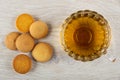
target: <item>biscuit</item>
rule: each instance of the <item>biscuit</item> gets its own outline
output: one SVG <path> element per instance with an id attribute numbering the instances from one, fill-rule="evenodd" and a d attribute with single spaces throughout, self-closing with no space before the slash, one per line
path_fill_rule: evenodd
<path id="1" fill-rule="evenodd" d="M 19 15 L 16 21 L 16 25 L 17 29 L 21 32 L 29 32 L 29 28 L 30 26 L 34 21 L 33 17 L 31 15 L 24 13 L 26 14 L 23 14 Z"/>
<path id="2" fill-rule="evenodd" d="M 38 43 L 35 47 L 32 52 L 32 55 L 35 60 L 39 62 L 45 62 L 49 61 L 52 57 L 53 53 L 53 49 L 52 48 L 49 44 L 45 43 Z"/>
<path id="3" fill-rule="evenodd" d="M 30 33 L 32 36 L 33 37 L 36 39 L 39 39 L 45 37 L 48 33 L 48 28 L 47 24 L 41 21 L 37 21 L 33 23 L 32 23 L 30 27 Z"/>
<path id="4" fill-rule="evenodd" d="M 28 34 L 26 33 L 21 34 L 16 40 L 16 43 L 15 43 L 18 50 L 22 51 L 23 52 L 28 52 L 32 50 L 34 46 L 35 43 L 33 38 Z"/>
<path id="5" fill-rule="evenodd" d="M 9 33 L 6 37 L 4 42 L 6 47 L 12 50 L 17 50 L 15 43 L 15 42 L 17 38 L 20 34 L 19 32 L 13 32 Z"/>
<path id="6" fill-rule="evenodd" d="M 32 63 L 31 59 L 26 55 L 22 54 L 20 54 L 16 56 L 13 61 L 13 67 L 15 71 L 21 74 L 25 74 L 25 73 L 29 72 L 30 68 L 31 70 Z"/>

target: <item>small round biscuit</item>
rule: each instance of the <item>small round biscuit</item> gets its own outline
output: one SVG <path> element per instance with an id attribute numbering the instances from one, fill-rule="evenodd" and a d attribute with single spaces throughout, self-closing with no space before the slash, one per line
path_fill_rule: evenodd
<path id="1" fill-rule="evenodd" d="M 34 46 L 35 43 L 33 38 L 28 34 L 26 33 L 21 34 L 16 40 L 16 43 L 15 43 L 18 50 L 22 51 L 23 52 L 28 52 L 32 50 Z"/>
<path id="2" fill-rule="evenodd" d="M 45 37 L 48 33 L 48 28 L 47 24 L 41 21 L 37 21 L 33 23 L 32 23 L 30 27 L 30 33 L 32 36 L 33 37 L 36 39 L 39 39 Z"/>
<path id="3" fill-rule="evenodd" d="M 25 74 L 25 73 L 29 72 L 30 68 L 31 70 L 32 63 L 31 59 L 26 55 L 22 54 L 20 54 L 16 56 L 13 61 L 13 67 L 15 71 L 21 74 Z"/>
<path id="4" fill-rule="evenodd" d="M 19 15 L 16 21 L 16 25 L 17 29 L 21 32 L 28 32 L 29 30 L 30 25 L 34 22 L 34 21 L 33 17 L 29 14 L 24 13 L 24 14 Z"/>
<path id="5" fill-rule="evenodd" d="M 6 36 L 6 37 L 4 42 L 7 48 L 11 49 L 12 50 L 17 50 L 15 43 L 15 42 L 17 38 L 20 34 L 19 32 L 12 32 L 10 33 Z"/>
<path id="6" fill-rule="evenodd" d="M 52 57 L 53 53 L 53 49 L 52 48 L 49 44 L 45 43 L 38 43 L 33 50 L 32 53 L 33 58 L 37 61 L 41 62 L 45 62 L 49 61 Z"/>

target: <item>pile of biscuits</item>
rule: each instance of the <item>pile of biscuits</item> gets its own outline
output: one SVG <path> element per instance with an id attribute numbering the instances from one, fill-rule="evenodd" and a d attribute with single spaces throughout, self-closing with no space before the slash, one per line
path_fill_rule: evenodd
<path id="1" fill-rule="evenodd" d="M 16 22 L 16 28 L 21 32 L 12 32 L 7 35 L 4 42 L 5 42 L 6 47 L 12 50 L 18 50 L 25 53 L 30 52 L 31 52 L 32 56 L 36 61 L 41 62 L 45 62 L 49 61 L 52 57 L 53 53 L 53 49 L 50 45 L 50 44 L 43 42 L 34 43 L 36 42 L 34 41 L 42 38 L 46 36 L 47 36 L 48 32 L 48 28 L 47 24 L 42 21 L 38 20 L 40 21 L 35 21 L 33 17 L 29 14 L 25 14 L 27 13 L 23 14 L 22 14 L 17 17 Z M 16 56 L 13 60 L 13 67 L 15 71 L 21 74 L 24 74 L 30 71 L 32 64 L 31 58 L 24 54 L 20 54 Z"/>

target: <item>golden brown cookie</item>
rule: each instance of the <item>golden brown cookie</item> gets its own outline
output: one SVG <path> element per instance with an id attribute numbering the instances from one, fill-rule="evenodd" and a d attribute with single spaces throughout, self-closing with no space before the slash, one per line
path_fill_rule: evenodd
<path id="1" fill-rule="evenodd" d="M 32 63 L 31 59 L 26 55 L 22 54 L 20 54 L 16 56 L 13 61 L 13 67 L 15 71 L 21 74 L 25 74 L 25 73 L 29 72 L 30 68 L 31 70 Z"/>
<path id="2" fill-rule="evenodd" d="M 53 49 L 52 48 L 49 44 L 45 43 L 38 43 L 33 50 L 32 53 L 33 58 L 37 61 L 41 62 L 45 62 L 49 61 L 52 57 L 53 53 Z"/>
<path id="3" fill-rule="evenodd" d="M 33 17 L 29 14 L 24 13 L 24 14 L 19 15 L 16 21 L 16 25 L 17 29 L 21 32 L 28 32 L 29 30 L 30 25 L 34 22 L 34 21 Z"/>
<path id="4" fill-rule="evenodd" d="M 16 43 L 15 43 L 18 50 L 22 51 L 23 52 L 28 52 L 32 50 L 34 46 L 35 42 L 34 44 L 34 39 L 28 34 L 26 33 L 21 34 L 16 40 Z"/>
<path id="5" fill-rule="evenodd" d="M 16 50 L 17 49 L 15 43 L 15 42 L 17 38 L 20 34 L 19 32 L 13 32 L 9 33 L 6 37 L 4 42 L 7 48 L 8 48 L 12 50 Z"/>
<path id="6" fill-rule="evenodd" d="M 30 33 L 32 36 L 33 37 L 36 39 L 39 39 L 45 37 L 48 33 L 48 28 L 47 24 L 41 21 L 37 21 L 33 23 L 32 23 L 30 27 Z"/>

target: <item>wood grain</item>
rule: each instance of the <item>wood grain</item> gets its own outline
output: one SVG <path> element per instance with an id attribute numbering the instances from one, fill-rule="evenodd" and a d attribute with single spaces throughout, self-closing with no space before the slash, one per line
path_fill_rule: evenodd
<path id="1" fill-rule="evenodd" d="M 120 80 L 120 69 L 119 71 L 120 65 L 120 15 L 120 0 L 69 0 L 21 0 L 0 0 L 0 51 L 0 80 Z M 98 12 L 104 16 L 108 21 L 111 27 L 112 33 L 112 37 L 111 44 L 108 50 L 107 54 L 91 62 L 85 62 L 85 63 L 78 61 L 76 61 L 71 58 L 65 53 L 60 44 L 60 35 L 59 37 L 60 30 L 60 26 L 66 17 L 75 12 L 79 10 L 84 10 L 82 9 L 87 9 L 94 10 Z M 48 24 L 49 26 L 49 35 L 45 38 L 38 40 L 41 42 L 46 42 L 52 45 L 54 49 L 54 55 L 51 61 L 45 63 L 41 63 L 33 61 L 33 65 L 32 70 L 28 73 L 24 75 L 19 74 L 15 72 L 14 71 L 12 67 L 12 61 L 15 56 L 21 53 L 22 52 L 16 51 L 12 51 L 6 48 L 4 44 L 4 40 L 6 35 L 10 32 L 18 30 L 15 27 L 15 20 L 17 16 L 22 13 L 28 13 L 32 15 L 33 15 L 36 20 L 42 20 Z M 117 58 L 115 62 L 110 62 L 109 58 L 113 57 Z M 24 53 L 26 54 L 30 56 L 30 53 Z"/>

